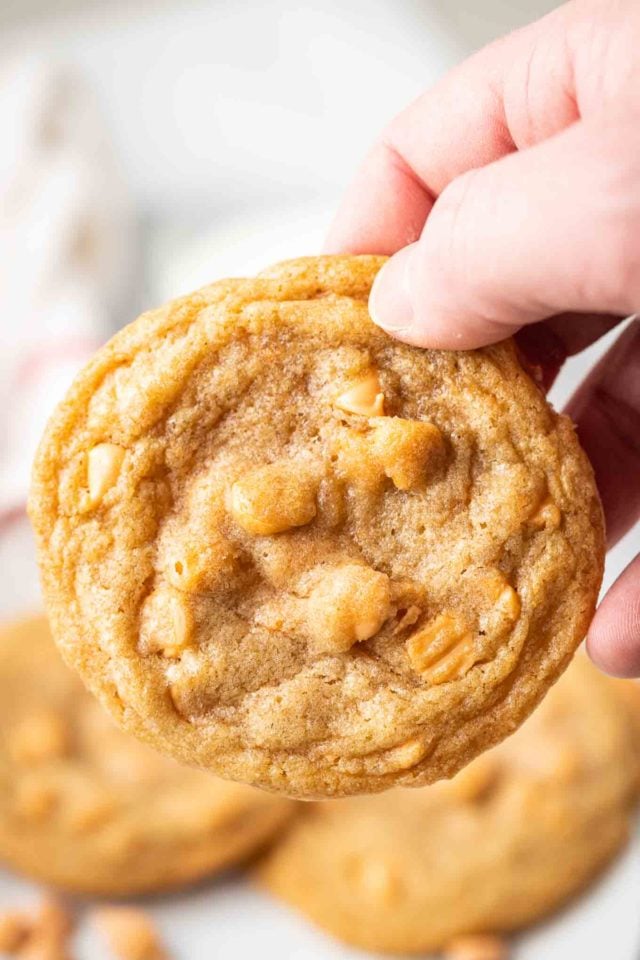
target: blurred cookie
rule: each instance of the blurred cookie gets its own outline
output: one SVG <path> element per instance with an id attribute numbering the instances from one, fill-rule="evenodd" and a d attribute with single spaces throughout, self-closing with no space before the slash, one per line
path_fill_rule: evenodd
<path id="1" fill-rule="evenodd" d="M 188 883 L 242 860 L 272 836 L 291 814 L 294 804 L 242 785 L 230 784 L 199 771 L 182 767 L 122 733 L 61 660 L 50 637 L 44 618 L 33 618 L 0 629 L 0 859 L 29 875 L 78 892 L 117 895 L 149 892 Z"/>
<path id="2" fill-rule="evenodd" d="M 54 635 L 68 661 L 126 728 L 178 758 L 221 774 L 299 796 L 336 796 L 429 782 L 452 774 L 520 724 L 567 665 L 593 614 L 604 553 L 601 511 L 591 471 L 569 420 L 556 414 L 520 367 L 511 343 L 467 353 L 422 351 L 391 340 L 368 318 L 367 297 L 381 257 L 324 257 L 282 263 L 256 279 L 222 281 L 146 315 L 118 334 L 83 371 L 51 421 L 38 454 L 30 507 Z"/>
<path id="3" fill-rule="evenodd" d="M 636 735 L 635 740 L 636 748 L 638 756 L 638 781 L 640 789 L 640 680 L 634 679 L 619 679 L 611 681 L 616 684 L 616 686 L 620 696 L 627 706 Z"/>
<path id="4" fill-rule="evenodd" d="M 439 948 L 461 935 L 508 932 L 537 920 L 584 887 L 626 841 L 637 788 L 637 762 L 632 725 L 615 685 L 579 657 L 519 732 L 472 763 L 454 779 L 419 790 L 393 790 L 381 795 L 310 805 L 258 868 L 260 878 L 269 890 L 298 909 L 334 936 L 366 949 L 415 954 Z"/>

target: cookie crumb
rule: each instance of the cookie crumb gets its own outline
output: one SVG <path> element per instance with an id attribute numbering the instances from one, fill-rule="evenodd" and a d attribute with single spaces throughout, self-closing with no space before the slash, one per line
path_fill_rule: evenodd
<path id="1" fill-rule="evenodd" d="M 444 952 L 443 956 L 444 960 L 508 960 L 509 953 L 507 943 L 503 939 L 489 935 L 469 935 L 457 937 L 450 942 Z"/>
<path id="2" fill-rule="evenodd" d="M 161 943 L 152 921 L 144 911 L 131 907 L 106 907 L 93 911 L 92 916 L 94 924 L 115 956 L 120 960 L 171 960 Z"/>

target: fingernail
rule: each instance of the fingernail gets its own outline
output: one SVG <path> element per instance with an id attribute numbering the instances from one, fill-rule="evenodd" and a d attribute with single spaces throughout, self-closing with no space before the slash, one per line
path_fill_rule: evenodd
<path id="1" fill-rule="evenodd" d="M 375 279 L 369 298 L 369 312 L 374 323 L 390 334 L 404 334 L 412 329 L 414 316 L 410 292 L 410 278 L 409 269 L 415 245 L 413 244 L 397 252 L 381 269 Z"/>

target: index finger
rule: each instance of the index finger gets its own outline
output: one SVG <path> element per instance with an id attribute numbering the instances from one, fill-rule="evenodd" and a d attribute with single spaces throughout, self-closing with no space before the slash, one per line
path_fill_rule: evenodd
<path id="1" fill-rule="evenodd" d="M 366 158 L 344 198 L 326 244 L 328 252 L 375 253 L 391 254 L 417 239 L 438 195 L 450 181 L 468 170 L 488 164 L 514 151 L 543 140 L 574 122 L 579 116 L 575 88 L 571 35 L 581 31 L 574 3 L 558 8 L 543 19 L 488 46 L 460 65 L 403 111 L 390 124 Z"/>

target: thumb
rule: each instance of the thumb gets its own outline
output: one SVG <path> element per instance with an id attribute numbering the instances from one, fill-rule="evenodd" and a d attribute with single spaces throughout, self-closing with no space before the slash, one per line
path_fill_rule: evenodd
<path id="1" fill-rule="evenodd" d="M 519 153 L 513 153 L 489 165 L 467 172 L 450 183 L 440 195 L 427 219 L 419 240 L 395 254 L 380 271 L 370 295 L 370 311 L 375 323 L 404 342 L 426 347 L 467 349 L 502 340 L 523 326 L 561 312 L 598 312 L 624 315 L 634 312 L 640 303 L 640 124 L 632 117 L 578 122 L 548 140 Z"/>

